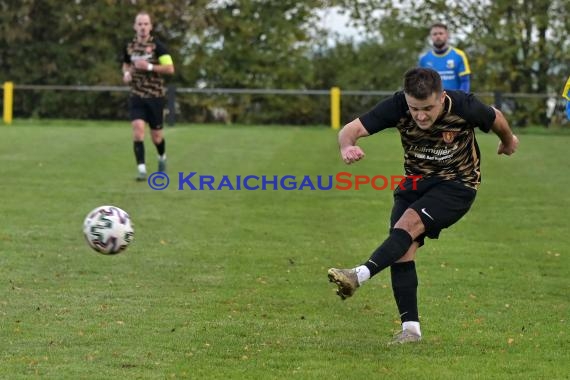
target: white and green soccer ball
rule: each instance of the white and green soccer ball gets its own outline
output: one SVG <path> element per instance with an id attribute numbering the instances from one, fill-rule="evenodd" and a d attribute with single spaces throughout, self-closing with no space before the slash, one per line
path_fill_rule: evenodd
<path id="1" fill-rule="evenodd" d="M 86 240 L 90 247 L 101 254 L 110 255 L 117 254 L 125 250 L 133 240 L 134 236 L 134 229 L 129 214 L 120 208 L 115 206 L 106 205 L 95 208 L 87 214 L 83 224 L 83 230 Z"/>

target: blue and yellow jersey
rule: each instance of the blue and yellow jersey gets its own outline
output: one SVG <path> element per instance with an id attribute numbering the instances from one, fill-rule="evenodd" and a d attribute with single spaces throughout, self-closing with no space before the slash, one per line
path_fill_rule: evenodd
<path id="1" fill-rule="evenodd" d="M 444 53 L 439 54 L 431 50 L 422 56 L 419 61 L 419 66 L 425 68 L 430 68 L 435 70 L 439 73 L 443 83 L 443 88 L 446 90 L 460 90 L 461 77 L 472 74 L 466 54 L 461 50 L 450 46 Z"/>

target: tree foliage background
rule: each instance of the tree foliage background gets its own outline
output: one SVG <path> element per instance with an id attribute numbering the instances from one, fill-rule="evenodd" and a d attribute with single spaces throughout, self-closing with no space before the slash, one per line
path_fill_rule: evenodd
<path id="1" fill-rule="evenodd" d="M 132 27 L 136 12 L 146 10 L 153 16 L 154 33 L 167 44 L 175 63 L 177 73 L 167 82 L 180 88 L 209 88 L 327 90 L 334 85 L 346 90 L 394 91 L 400 88 L 401 77 L 405 70 L 415 65 L 420 53 L 428 48 L 428 26 L 437 20 L 448 24 L 452 33 L 452 43 L 468 53 L 473 71 L 472 91 L 538 94 L 552 93 L 558 95 L 570 71 L 569 63 L 570 49 L 570 2 L 563 0 L 497 0 L 493 1 L 443 0 L 398 1 L 368 0 L 172 0 L 162 3 L 134 0 L 77 0 L 72 2 L 23 0 L 19 2 L 0 0 L 0 82 L 11 80 L 16 84 L 15 117 L 126 118 L 126 92 L 18 91 L 17 85 L 57 85 L 122 86 L 120 67 L 123 45 L 135 35 Z M 252 123 L 327 124 L 329 112 L 328 98 L 323 96 L 245 95 L 222 93 L 215 95 L 184 93 L 177 96 L 178 118 L 185 121 L 208 121 L 212 116 L 212 110 L 223 108 L 233 122 Z M 321 28 L 318 13 L 332 7 L 350 16 L 350 25 L 362 31 L 357 41 Z M 545 110 L 544 98 L 527 103 L 515 96 L 508 104 L 518 125 L 544 122 Z M 342 121 L 348 121 L 378 101 L 379 97 L 364 96 L 342 97 Z"/>

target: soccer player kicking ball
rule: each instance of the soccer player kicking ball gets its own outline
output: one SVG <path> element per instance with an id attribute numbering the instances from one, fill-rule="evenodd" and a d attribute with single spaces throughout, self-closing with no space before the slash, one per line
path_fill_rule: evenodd
<path id="1" fill-rule="evenodd" d="M 423 245 L 425 237 L 437 239 L 442 229 L 448 228 L 467 213 L 474 201 L 480 182 L 480 154 L 474 129 L 478 128 L 485 132 L 492 130 L 499 138 L 498 154 L 512 155 L 518 147 L 518 139 L 512 132 L 506 119 L 500 111 L 479 101 L 474 95 L 452 90 L 443 91 L 440 75 L 431 68 L 414 68 L 406 72 L 404 78 L 404 90 L 382 101 L 367 113 L 344 126 L 338 136 L 341 156 L 345 164 L 351 164 L 364 158 L 364 152 L 356 143 L 360 138 L 369 136 L 388 128 L 398 128 L 404 150 L 404 167 L 406 176 L 421 176 L 415 187 L 409 178 L 402 183 L 404 189 L 398 188 L 394 191 L 394 202 L 391 215 L 389 236 L 371 255 L 366 262 L 351 269 L 328 269 L 328 278 L 338 286 L 337 294 L 344 300 L 352 296 L 359 287 L 386 268 L 390 268 L 393 293 L 401 318 L 402 330 L 391 343 L 419 342 L 422 336 L 420 327 L 417 298 L 418 280 L 414 261 L 417 249 Z"/>

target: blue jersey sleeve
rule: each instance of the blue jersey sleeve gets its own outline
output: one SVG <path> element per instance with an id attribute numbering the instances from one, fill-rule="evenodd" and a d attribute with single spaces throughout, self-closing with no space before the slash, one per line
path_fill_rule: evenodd
<path id="1" fill-rule="evenodd" d="M 459 89 L 465 92 L 469 92 L 470 90 L 470 75 L 465 75 L 460 77 L 460 84 Z"/>

